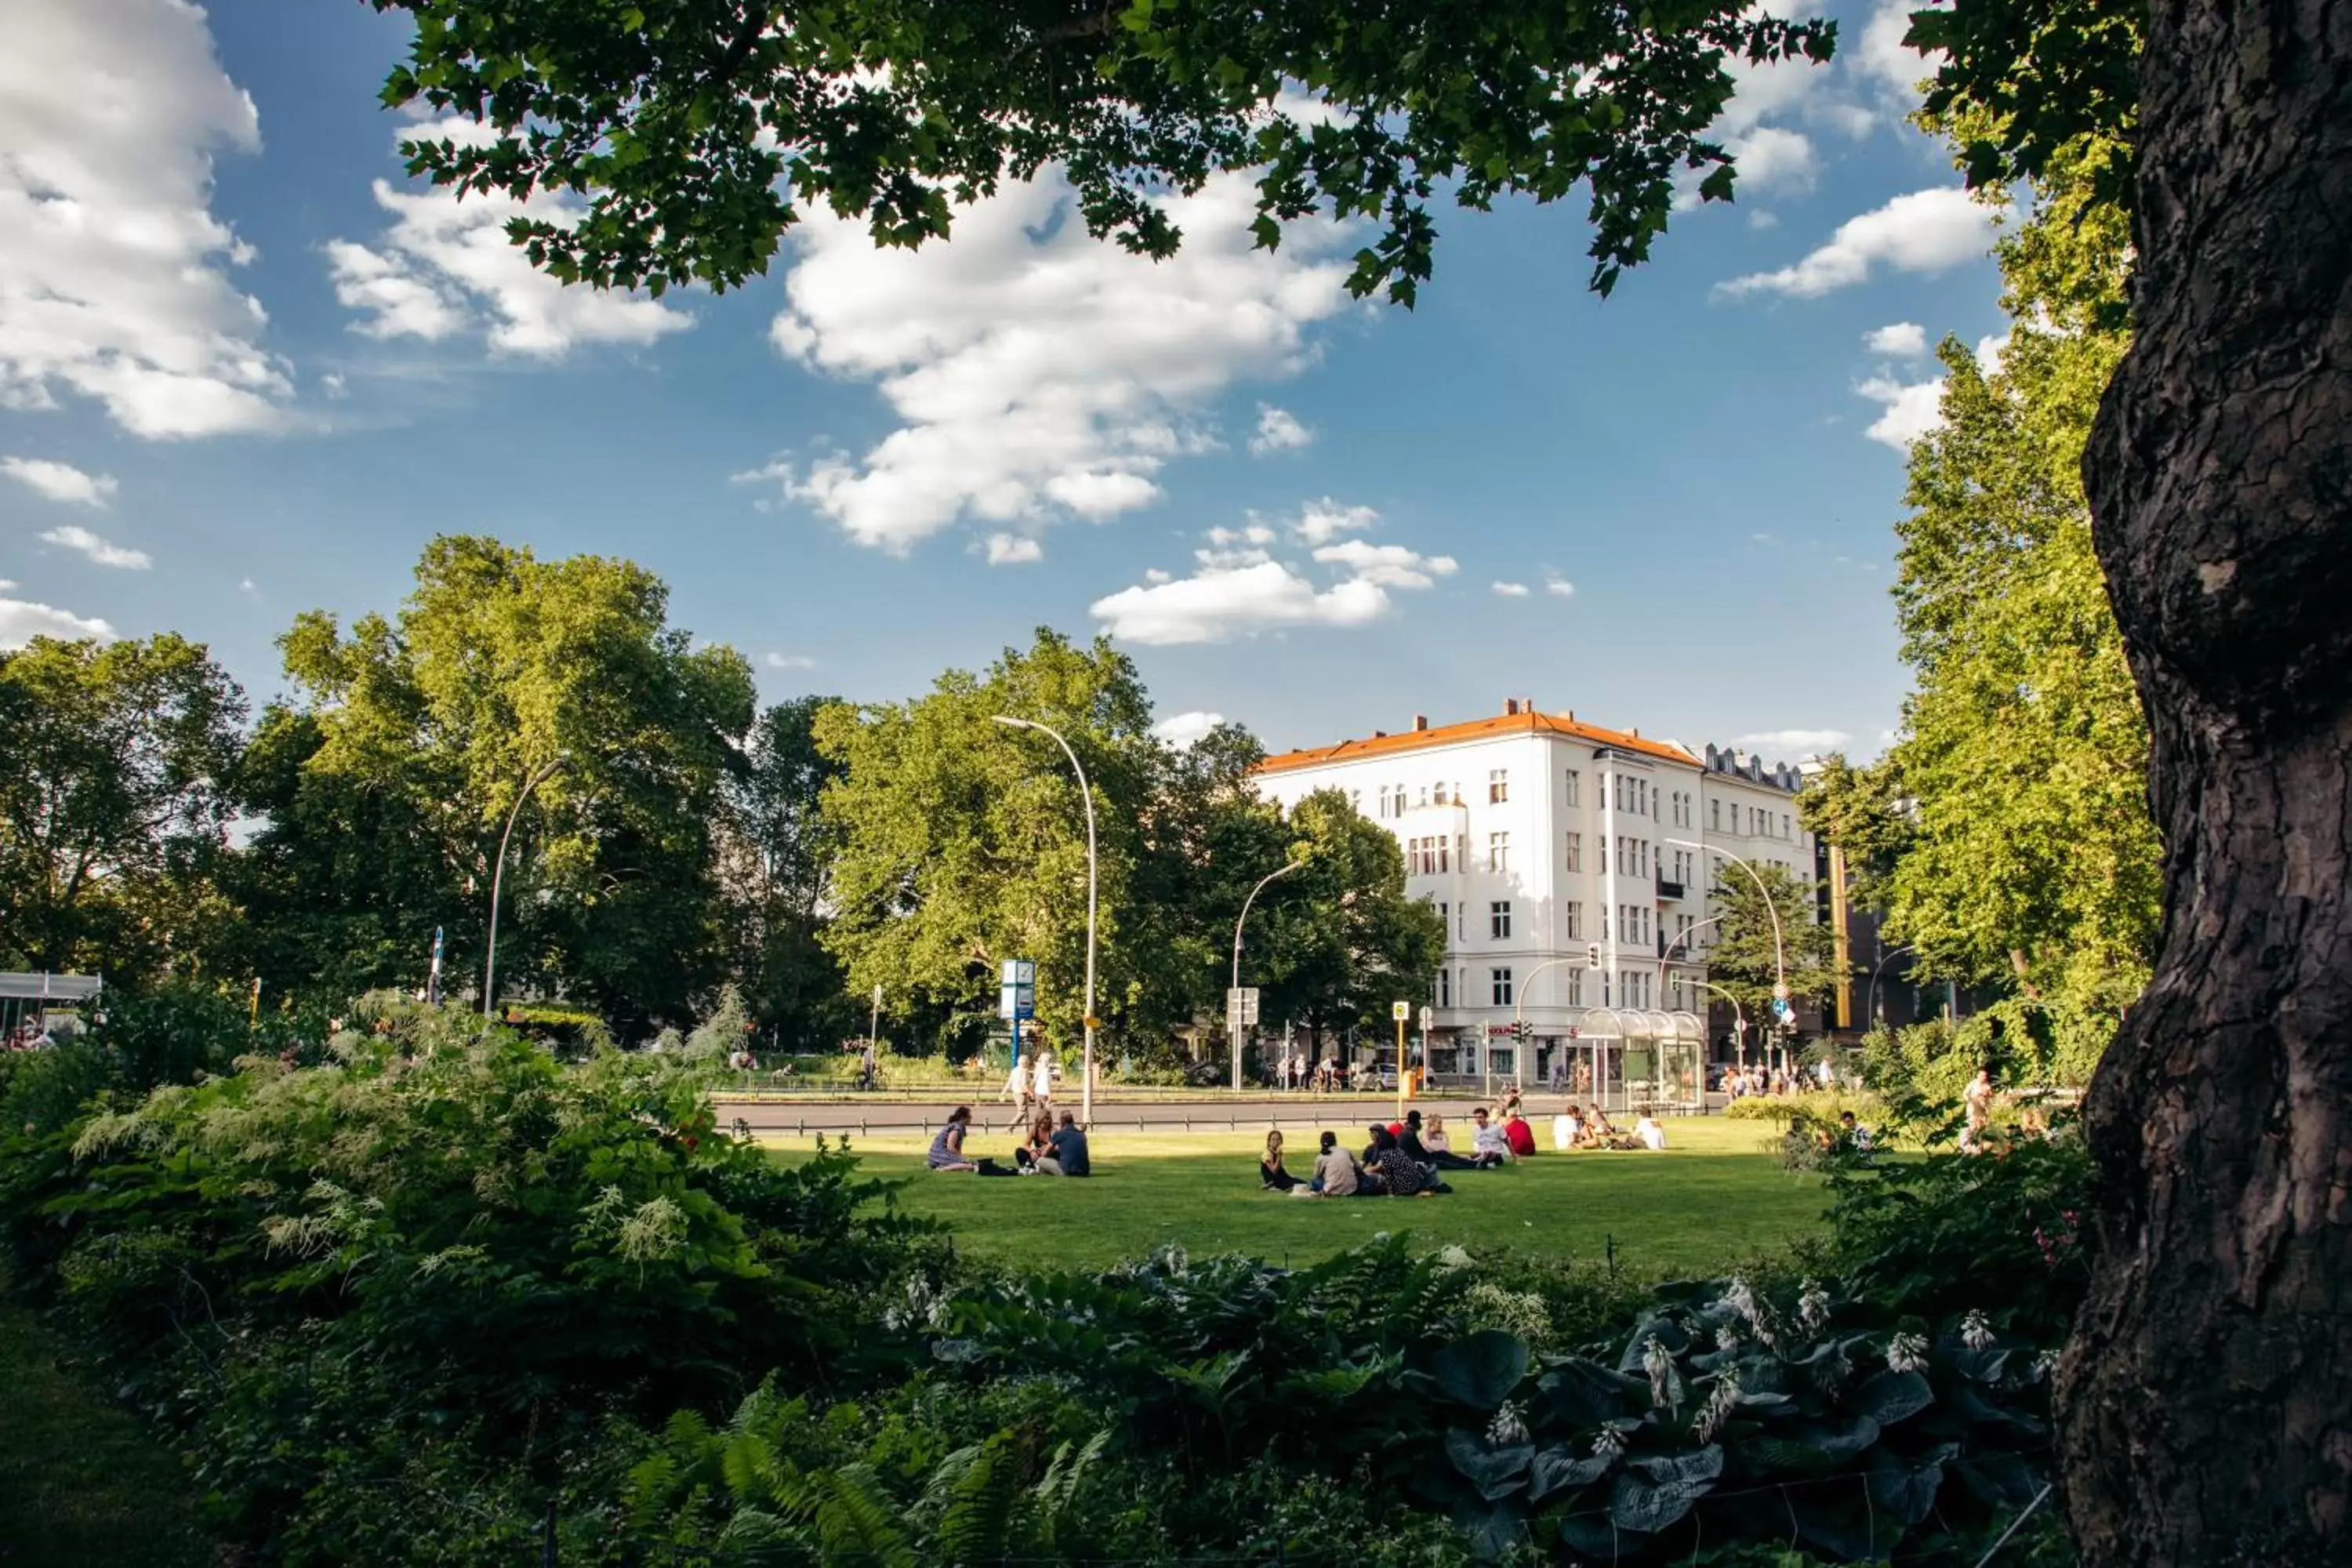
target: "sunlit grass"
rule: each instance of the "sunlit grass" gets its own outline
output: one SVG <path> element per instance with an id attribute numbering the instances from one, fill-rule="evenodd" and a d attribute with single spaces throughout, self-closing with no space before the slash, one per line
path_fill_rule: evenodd
<path id="1" fill-rule="evenodd" d="M 1100 1130 L 1092 1140 L 1097 1175 L 1088 1180 L 995 1180 L 926 1170 L 927 1134 L 877 1135 L 850 1141 L 873 1174 L 904 1179 L 899 1199 L 910 1211 L 948 1223 L 961 1247 L 982 1257 L 1038 1266 L 1101 1266 L 1175 1239 L 1194 1254 L 1236 1250 L 1278 1262 L 1310 1262 L 1383 1231 L 1410 1234 L 1421 1243 L 1507 1247 L 1594 1260 L 1611 1253 L 1644 1272 L 1712 1272 L 1817 1231 L 1824 1199 L 1818 1179 L 1784 1173 L 1762 1146 L 1771 1131 L 1762 1122 L 1706 1118 L 1670 1121 L 1665 1152 L 1544 1152 L 1500 1172 L 1453 1172 L 1454 1194 L 1427 1200 L 1295 1200 L 1260 1191 L 1255 1164 L 1264 1132 Z M 966 1149 L 1011 1164 L 1012 1135 L 986 1128 L 973 1132 Z M 1286 1131 L 1289 1168 L 1303 1173 L 1311 1166 L 1316 1135 L 1305 1127 Z M 787 1158 L 814 1149 L 814 1136 L 770 1141 Z"/>

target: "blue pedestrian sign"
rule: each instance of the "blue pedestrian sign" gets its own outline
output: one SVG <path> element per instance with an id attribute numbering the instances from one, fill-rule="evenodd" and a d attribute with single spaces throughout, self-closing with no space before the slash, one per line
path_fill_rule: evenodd
<path id="1" fill-rule="evenodd" d="M 1003 961 L 1001 967 L 999 1016 L 1017 1022 L 1034 1017 L 1035 1014 L 1034 985 L 1034 962 L 1016 959 Z"/>

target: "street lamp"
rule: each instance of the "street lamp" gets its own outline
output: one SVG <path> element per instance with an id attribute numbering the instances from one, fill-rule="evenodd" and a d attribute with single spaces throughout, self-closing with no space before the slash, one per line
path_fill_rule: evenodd
<path id="1" fill-rule="evenodd" d="M 1077 756 L 1060 731 L 1041 722 L 1000 714 L 993 717 L 993 721 L 1012 728 L 1038 731 L 1051 736 L 1062 748 L 1079 781 L 1086 811 L 1088 881 L 1081 1103 L 1082 1121 L 1091 1126 L 1091 1100 L 1094 1084 L 1095 1036 L 1097 1021 L 1095 1013 L 1097 883 L 1096 831 L 1091 790 Z"/>
<path id="2" fill-rule="evenodd" d="M 1886 961 L 1898 953 L 1913 951 L 1914 944 L 1902 944 L 1894 949 L 1884 952 L 1873 969 L 1869 990 L 1869 998 L 1865 1012 L 1865 1025 L 1875 1025 L 1877 1018 L 1875 1007 L 1875 996 L 1880 974 Z"/>
<path id="3" fill-rule="evenodd" d="M 1243 942 L 1244 922 L 1255 898 L 1272 880 L 1299 868 L 1303 861 L 1291 860 L 1257 881 L 1245 898 L 1234 928 L 1231 989 L 1234 994 L 1240 991 L 1240 965 Z M 1242 1070 L 1240 1037 L 1234 1034 L 1232 1043 L 1232 1089 L 1237 1093 L 1242 1088 L 1241 1076 Z"/>
<path id="4" fill-rule="evenodd" d="M 1722 996 L 1732 1005 L 1735 1015 L 1735 1036 L 1738 1064 L 1744 1068 L 1744 1045 L 1747 1025 L 1738 997 L 1726 988 L 1709 982 L 1699 981 L 1696 984 Z"/>
<path id="5" fill-rule="evenodd" d="M 1548 969 L 1574 961 L 1569 957 L 1558 957 L 1544 962 L 1529 972 L 1524 983 L 1514 984 L 1514 1086 L 1520 1090 L 1524 1089 L 1526 1047 L 1523 1013 L 1526 995 L 1534 980 Z"/>
<path id="6" fill-rule="evenodd" d="M 565 766 L 567 761 L 560 755 L 540 767 L 527 779 L 509 814 L 499 843 L 494 875 L 488 931 L 483 1004 L 484 1019 L 492 1017 L 495 1001 L 495 956 L 503 863 L 511 832 L 521 805 L 541 784 Z"/>
<path id="7" fill-rule="evenodd" d="M 1696 922 L 1676 937 L 1661 956 L 1658 968 L 1659 972 L 1658 984 L 1661 996 L 1664 994 L 1666 984 L 1666 973 L 1673 952 L 1684 944 L 1699 931 L 1709 925 L 1718 923 L 1725 916 L 1717 915 Z"/>
<path id="8" fill-rule="evenodd" d="M 1770 891 L 1752 865 L 1746 859 L 1730 851 L 1677 838 L 1665 838 L 1663 842 L 1693 848 L 1703 854 L 1712 853 L 1720 855 L 1740 866 L 1757 885 L 1771 921 L 1775 941 L 1776 973 L 1776 1000 L 1785 1001 L 1789 995 L 1785 973 L 1785 954 L 1781 927 Z"/>

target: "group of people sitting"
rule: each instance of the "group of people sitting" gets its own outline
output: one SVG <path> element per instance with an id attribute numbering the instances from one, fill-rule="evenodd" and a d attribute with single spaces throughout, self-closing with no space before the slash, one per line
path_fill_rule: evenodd
<path id="1" fill-rule="evenodd" d="M 1360 1154 L 1339 1146 L 1336 1133 L 1321 1132 L 1312 1173 L 1304 1177 L 1286 1168 L 1284 1134 L 1270 1131 L 1259 1169 L 1262 1188 L 1297 1197 L 1427 1196 L 1452 1191 L 1441 1173 L 1446 1171 L 1495 1169 L 1520 1153 L 1506 1122 L 1495 1121 L 1484 1106 L 1472 1112 L 1475 1128 L 1470 1153 L 1454 1152 L 1442 1116 L 1411 1110 L 1401 1122 L 1368 1127 L 1369 1142 Z M 1522 1119 L 1517 1124 L 1525 1138 L 1525 1154 L 1535 1151 Z"/>
<path id="2" fill-rule="evenodd" d="M 957 1106 L 933 1139 L 928 1153 L 928 1166 L 934 1172 L 964 1172 L 984 1176 L 1039 1175 L 1085 1178 L 1092 1173 L 1087 1132 L 1076 1125 L 1073 1113 L 1061 1111 L 1057 1125 L 1051 1114 L 1039 1114 L 1013 1154 L 1014 1166 L 1005 1168 L 990 1156 L 970 1157 L 963 1147 L 973 1117 L 971 1106 Z"/>

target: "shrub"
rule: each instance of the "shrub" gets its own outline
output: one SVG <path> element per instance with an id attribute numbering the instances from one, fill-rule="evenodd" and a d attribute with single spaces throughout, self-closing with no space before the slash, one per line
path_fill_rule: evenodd
<path id="1" fill-rule="evenodd" d="M 878 1301 L 932 1255 L 919 1226 L 874 1206 L 885 1191 L 836 1154 L 788 1169 L 715 1131 L 691 1068 L 655 1057 L 605 1052 L 575 1068 L 467 1016 L 400 1005 L 385 1013 L 383 1035 L 338 1035 L 320 1067 L 253 1057 L 203 1084 L 169 1086 L 58 1131 L 14 1134 L 5 1216 L 17 1269 L 105 1359 L 125 1395 L 180 1434 L 224 1527 L 273 1561 L 512 1562 L 512 1538 L 600 1469 L 617 1475 L 610 1435 L 681 1407 L 718 1413 L 772 1373 L 783 1387 L 851 1387 L 902 1373 L 914 1342 L 877 1326 Z M 450 1510 L 423 1505 L 388 1524 L 383 1489 L 427 1482 L 500 1523 L 464 1554 L 448 1543 Z"/>
<path id="2" fill-rule="evenodd" d="M 2090 1161 L 2081 1141 L 2063 1127 L 2054 1138 L 2006 1140 L 1987 1154 L 1941 1153 L 1866 1168 L 1850 1167 L 1832 1173 L 1829 1262 L 1851 1286 L 1890 1312 L 1933 1319 L 1980 1305 L 2003 1330 L 2051 1344 L 2063 1339 L 2087 1288 Z"/>

